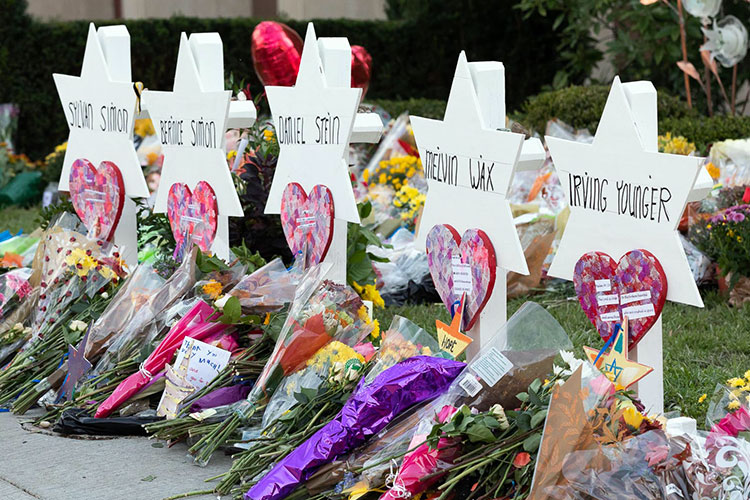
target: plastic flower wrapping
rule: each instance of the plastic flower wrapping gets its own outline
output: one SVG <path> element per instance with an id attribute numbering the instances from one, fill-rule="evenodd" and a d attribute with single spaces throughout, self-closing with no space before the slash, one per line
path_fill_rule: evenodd
<path id="1" fill-rule="evenodd" d="M 0 319 L 7 318 L 32 291 L 32 288 L 29 282 L 32 270 L 28 268 L 19 268 L 8 272 L 0 276 Z"/>
<path id="2" fill-rule="evenodd" d="M 367 372 L 361 383 L 369 384 L 383 371 L 408 358 L 419 355 L 429 355 L 438 352 L 437 342 L 430 334 L 404 318 L 395 315 L 389 328 L 381 334 L 379 350 L 366 340 L 352 348 L 337 341 L 330 342 L 311 358 L 304 369 L 287 377 L 275 392 L 264 413 L 262 431 L 243 432 L 243 440 L 248 442 L 237 445 L 247 449 L 234 457 L 232 468 L 215 489 L 222 494 L 235 492 L 245 484 L 245 490 L 268 472 L 274 463 L 308 439 L 320 427 L 326 424 L 336 416 L 350 396 L 362 374 L 362 362 L 368 362 L 365 368 Z M 268 450 L 284 450 L 270 455 Z"/>
<path id="3" fill-rule="evenodd" d="M 70 315 L 69 305 L 82 296 L 91 296 L 104 290 L 110 282 L 115 284 L 126 275 L 116 247 L 101 240 L 93 240 L 75 229 L 71 229 L 72 224 L 69 218 L 64 217 L 44 234 L 36 258 L 41 260 L 41 265 L 36 268 L 41 270 L 39 300 L 32 327 L 33 338 L 43 337 L 45 331 L 49 331 Z"/>
<path id="4" fill-rule="evenodd" d="M 750 427 L 746 406 L 732 410 L 714 424 L 711 431 L 671 435 L 663 431 L 657 422 L 651 421 L 610 386 L 599 382 L 600 378 L 588 365 L 580 368 L 565 384 L 558 387 L 550 405 L 530 499 L 655 499 L 741 500 L 750 497 L 750 444 L 740 436 Z M 720 387 L 709 411 L 708 424 L 721 414 L 727 392 Z"/>
<path id="5" fill-rule="evenodd" d="M 95 418 L 102 418 L 106 417 L 152 381 L 154 377 L 162 371 L 167 363 L 172 360 L 176 351 L 182 343 L 183 339 L 188 336 L 197 340 L 202 340 L 219 333 L 227 330 L 230 326 L 210 321 L 215 314 L 215 310 L 205 302 L 198 300 L 192 308 L 172 327 L 165 338 L 140 366 L 138 372 L 134 373 L 121 383 L 110 396 L 97 408 Z"/>
<path id="6" fill-rule="evenodd" d="M 380 373 L 369 385 L 362 381 L 337 416 L 299 447 L 277 463 L 272 470 L 245 494 L 246 500 L 271 500 L 283 498 L 311 476 L 318 468 L 347 453 L 374 436 L 401 413 L 415 404 L 434 398 L 445 390 L 465 366 L 464 363 L 442 358 L 423 356 L 415 356 L 393 366 Z"/>
<path id="7" fill-rule="evenodd" d="M 348 286 L 336 284 L 324 278 L 331 265 L 325 263 L 311 268 L 305 273 L 296 290 L 284 324 L 275 342 L 274 349 L 246 399 L 226 407 L 211 408 L 207 414 L 195 414 L 191 415 L 197 422 L 208 418 L 221 421 L 219 427 L 206 434 L 189 449 L 198 465 L 206 464 L 215 450 L 241 425 L 250 423 L 258 409 L 268 403 L 285 378 L 305 368 L 309 359 L 334 340 L 342 345 L 353 347 L 372 331 L 373 325 L 368 318 L 364 304 L 359 296 Z M 274 419 L 274 408 L 279 407 L 283 408 L 295 402 L 280 395 L 272 408 L 267 422 Z M 299 378 L 306 375 L 314 379 L 318 377 L 311 371 L 289 380 L 289 391 L 294 392 L 293 386 L 303 381 Z M 328 358 L 325 351 L 321 351 L 321 360 Z M 316 390 L 311 386 L 306 393 Z"/>
<path id="8" fill-rule="evenodd" d="M 280 258 L 276 258 L 252 273 L 244 277 L 229 291 L 227 295 L 238 299 L 243 310 L 256 313 L 272 311 L 276 311 L 292 301 L 295 297 L 296 289 L 303 275 L 298 269 L 287 270 Z"/>
<path id="9" fill-rule="evenodd" d="M 386 476 L 398 476 L 401 459 L 407 451 L 419 447 L 430 433 L 436 419 L 447 408 L 471 407 L 478 412 L 486 412 L 496 405 L 509 409 L 516 408 L 521 403 L 516 396 L 525 391 L 532 382 L 553 372 L 553 362 L 558 352 L 563 349 L 570 349 L 572 345 L 567 335 L 554 318 L 538 304 L 529 302 L 523 305 L 487 343 L 441 396 L 429 402 L 384 430 L 370 445 L 354 453 L 340 466 L 351 471 L 361 468 L 365 470 L 357 480 L 368 489 L 381 488 L 390 482 L 393 487 L 393 477 L 388 481 Z M 328 470 L 329 479 L 344 479 L 347 473 L 340 470 Z M 315 489 L 331 485 L 320 478 L 312 484 Z M 429 461 L 425 464 L 437 467 L 441 461 Z M 438 472 L 434 469 L 421 471 L 425 475 Z M 415 463 L 409 466 L 413 475 Z"/>
<path id="10" fill-rule="evenodd" d="M 362 313 L 364 305 L 358 295 L 345 285 L 339 285 L 324 279 L 325 275 L 330 268 L 329 264 L 321 264 L 308 271 L 298 287 L 286 321 L 279 335 L 270 358 L 248 397 L 249 402 L 267 401 L 273 394 L 282 378 L 304 368 L 307 362 L 319 350 L 335 339 L 344 344 L 353 346 L 369 334 L 373 326 L 368 326 Z"/>
<path id="11" fill-rule="evenodd" d="M 156 338 L 165 323 L 179 312 L 183 298 L 195 283 L 196 268 L 195 261 L 196 252 L 194 250 L 190 257 L 185 259 L 171 277 L 166 280 L 160 277 L 155 269 L 148 265 L 141 265 L 112 300 L 107 309 L 93 326 L 86 347 L 86 358 L 95 365 L 91 375 L 99 376 L 112 369 L 118 364 L 137 355 Z M 170 313 L 173 308 L 178 309 Z"/>

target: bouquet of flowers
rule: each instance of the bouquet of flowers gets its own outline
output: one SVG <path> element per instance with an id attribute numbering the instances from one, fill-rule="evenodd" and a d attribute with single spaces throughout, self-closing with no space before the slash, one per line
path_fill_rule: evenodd
<path id="1" fill-rule="evenodd" d="M 213 308 L 203 301 L 198 301 L 170 330 L 166 337 L 141 365 L 138 371 L 122 382 L 109 397 L 100 405 L 95 414 L 95 418 L 105 418 L 116 409 L 150 383 L 156 375 L 164 369 L 167 362 L 171 360 L 185 337 L 189 337 L 199 340 L 206 338 L 226 330 L 229 326 L 219 323 L 212 322 L 211 319 L 215 312 Z"/>
<path id="2" fill-rule="evenodd" d="M 337 414 L 349 396 L 361 374 L 364 358 L 359 352 L 367 353 L 370 349 L 361 344 L 352 348 L 335 340 L 320 350 L 307 363 L 306 368 L 286 377 L 269 402 L 263 416 L 263 432 L 255 436 L 247 450 L 236 455 L 231 469 L 223 478 L 215 490 L 222 495 L 233 491 L 246 491 L 259 474 L 266 472 L 272 464 L 292 451 Z M 436 340 L 428 333 L 404 318 L 395 316 L 388 330 L 382 333 L 380 347 L 373 357 L 363 383 L 369 384 L 382 372 L 401 361 L 417 355 L 429 355 L 439 350 Z M 246 479 L 251 481 L 243 483 L 239 489 L 232 490 L 237 484 Z M 371 335 L 377 337 L 380 333 L 374 330 Z"/>
<path id="3" fill-rule="evenodd" d="M 32 271 L 28 268 L 19 268 L 8 272 L 0 276 L 0 319 L 6 318 L 33 291 L 29 281 Z"/>
<path id="4" fill-rule="evenodd" d="M 245 500 L 274 500 L 283 498 L 290 493 L 300 484 L 310 478 L 317 469 L 354 449 L 376 434 L 408 408 L 423 401 L 436 397 L 446 389 L 464 367 L 463 363 L 447 359 L 424 356 L 415 356 L 393 366 L 380 373 L 370 384 L 361 383 L 334 419 L 320 429 L 301 445 L 282 459 L 254 486 L 245 495 Z"/>
<path id="5" fill-rule="evenodd" d="M 517 408 L 524 403 L 523 398 L 530 386 L 540 392 L 541 380 L 553 371 L 553 362 L 559 350 L 573 347 L 568 336 L 554 318 L 539 304 L 529 302 L 523 305 L 509 320 L 483 347 L 443 394 L 385 430 L 367 447 L 354 453 L 347 461 L 346 467 L 350 473 L 361 471 L 360 477 L 339 472 L 331 476 L 344 480 L 336 489 L 350 488 L 355 484 L 366 490 L 379 489 L 384 486 L 399 489 L 399 484 L 392 481 L 400 474 L 398 468 L 402 459 L 409 450 L 419 449 L 433 429 L 437 419 L 449 408 L 469 407 L 474 413 L 484 414 L 491 412 L 500 414 L 504 409 Z M 442 461 L 434 461 L 432 456 L 425 464 L 432 463 L 435 469 L 422 471 L 426 475 L 440 472 L 437 468 Z M 534 397 L 535 406 L 528 409 L 528 414 L 533 414 L 539 405 L 539 398 Z M 416 464 L 412 460 L 408 466 L 412 471 Z M 464 425 L 459 431 L 466 432 L 468 427 Z M 524 432 L 530 429 L 525 425 Z"/>
<path id="6" fill-rule="evenodd" d="M 750 205 L 745 204 L 729 207 L 719 212 L 702 225 L 695 229 L 696 245 L 710 258 L 717 263 L 722 274 L 727 277 L 731 291 L 729 302 L 736 306 L 750 299 L 750 254 L 747 250 L 747 243 L 750 238 Z"/>
<path id="7" fill-rule="evenodd" d="M 42 263 L 36 268 L 41 270 L 39 303 L 32 326 L 33 338 L 43 337 L 45 332 L 51 330 L 68 316 L 72 304 L 83 296 L 91 296 L 105 290 L 108 284 L 116 287 L 119 281 L 126 274 L 116 248 L 100 240 L 90 239 L 78 231 L 66 228 L 68 222 L 64 219 L 58 225 L 51 228 L 45 233 L 36 256 Z"/>
<path id="8" fill-rule="evenodd" d="M 323 264 L 311 268 L 300 283 L 285 323 L 277 339 L 273 352 L 245 401 L 233 405 L 229 417 L 208 432 L 190 449 L 199 464 L 207 463 L 213 452 L 230 438 L 242 422 L 247 422 L 259 407 L 267 403 L 284 377 L 288 376 L 305 367 L 308 360 L 334 339 L 352 347 L 371 332 L 372 327 L 367 323 L 364 305 L 358 295 L 345 285 L 338 285 L 323 279 L 331 265 Z"/>
<path id="9" fill-rule="evenodd" d="M 224 298 L 220 299 L 219 305 L 223 305 L 231 297 L 236 297 L 244 311 L 255 313 L 277 311 L 294 299 L 296 289 L 303 275 L 297 269 L 287 270 L 280 258 L 276 258 L 251 274 L 244 277 L 230 290 Z"/>

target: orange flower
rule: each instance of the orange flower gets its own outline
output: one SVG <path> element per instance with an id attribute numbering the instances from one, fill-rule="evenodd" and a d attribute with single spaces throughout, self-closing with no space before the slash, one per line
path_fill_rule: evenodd
<path id="1" fill-rule="evenodd" d="M 519 452 L 514 459 L 513 463 L 514 467 L 519 468 L 525 467 L 531 460 L 529 453 L 525 452 Z"/>

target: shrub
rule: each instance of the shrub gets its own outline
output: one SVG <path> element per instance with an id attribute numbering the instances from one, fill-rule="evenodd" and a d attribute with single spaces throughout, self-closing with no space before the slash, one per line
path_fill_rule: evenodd
<path id="1" fill-rule="evenodd" d="M 524 103 L 520 115 L 520 119 L 523 124 L 542 134 L 545 130 L 547 122 L 553 118 L 557 118 L 578 129 L 586 128 L 593 134 L 596 128 L 608 96 L 610 87 L 601 85 L 573 86 L 558 90 L 543 92 L 530 98 Z M 676 118 L 691 117 L 696 118 L 700 115 L 694 110 L 689 109 L 681 100 L 662 91 L 658 91 L 658 115 L 660 120 L 669 117 Z"/>
<path id="2" fill-rule="evenodd" d="M 738 139 L 750 137 L 750 116 L 716 116 L 711 118 L 705 117 L 693 118 L 685 117 L 679 118 L 667 117 L 659 121 L 659 133 L 671 132 L 675 135 L 681 135 L 695 143 L 699 151 L 705 154 L 713 143 L 729 139 Z"/>
<path id="3" fill-rule="evenodd" d="M 419 116 L 436 119 L 443 119 L 447 102 L 442 100 L 430 99 L 417 99 L 413 98 L 408 100 L 368 99 L 367 102 L 381 106 L 394 118 L 405 112 L 409 112 L 410 115 Z"/>
<path id="4" fill-rule="evenodd" d="M 526 96 L 537 92 L 551 82 L 560 57 L 555 49 L 559 37 L 551 28 L 552 20 L 539 17 L 525 20 L 508 0 L 486 0 L 482 2 L 444 4 L 439 8 L 432 6 L 419 16 L 389 21 L 315 20 L 316 33 L 322 37 L 347 36 L 351 44 L 363 45 L 373 56 L 373 74 L 368 95 L 369 99 L 393 99 L 418 98 L 447 99 L 459 52 L 465 49 L 470 60 L 498 60 L 504 62 L 508 79 L 508 107 L 518 107 Z M 85 45 L 88 21 L 40 23 L 24 14 L 26 4 L 24 0 L 0 0 L 0 102 L 14 102 L 20 105 L 18 149 L 35 159 L 42 158 L 67 137 L 68 132 L 51 73 L 79 74 Z M 125 22 L 130 33 L 133 77 L 150 89 L 172 89 L 180 32 L 219 32 L 223 40 L 225 73 L 250 84 L 253 95 L 263 91 L 252 67 L 250 36 L 259 19 L 238 18 L 206 19 L 176 17 L 169 19 L 129 20 Z M 306 21 L 284 21 L 304 36 Z M 107 21 L 96 25 L 113 24 L 122 21 Z"/>

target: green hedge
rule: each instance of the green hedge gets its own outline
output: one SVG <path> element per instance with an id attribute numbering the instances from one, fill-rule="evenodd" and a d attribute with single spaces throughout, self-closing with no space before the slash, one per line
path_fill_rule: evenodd
<path id="1" fill-rule="evenodd" d="M 527 100 L 516 117 L 524 124 L 543 134 L 548 120 L 557 118 L 576 128 L 588 128 L 591 133 L 595 133 L 609 90 L 607 86 L 573 86 L 560 90 L 543 92 Z M 750 137 L 750 117 L 717 116 L 712 118 L 705 117 L 694 110 L 688 109 L 683 101 L 659 90 L 658 100 L 659 134 L 670 132 L 674 135 L 681 135 L 694 142 L 699 150 L 704 153 L 712 143 L 724 140 Z"/>
<path id="2" fill-rule="evenodd" d="M 596 129 L 608 95 L 610 87 L 601 85 L 573 86 L 558 90 L 543 92 L 528 99 L 524 104 L 519 117 L 524 124 L 543 134 L 549 119 L 557 118 L 578 129 L 586 128 L 593 134 Z M 683 101 L 662 91 L 658 91 L 658 115 L 660 119 L 667 118 L 697 118 L 701 115 L 694 110 L 689 109 Z"/>
<path id="3" fill-rule="evenodd" d="M 750 137 L 750 117 L 746 116 L 737 117 L 725 116 L 716 116 L 711 118 L 706 117 L 694 118 L 679 118 L 667 117 L 659 120 L 659 129 L 660 135 L 670 131 L 673 135 L 681 135 L 695 143 L 699 151 L 706 153 L 710 145 L 716 142 L 731 139 L 742 139 Z"/>
<path id="4" fill-rule="evenodd" d="M 392 117 L 396 117 L 405 112 L 407 112 L 411 115 L 437 119 L 443 119 L 445 112 L 447 101 L 435 99 L 413 99 L 399 100 L 377 99 L 368 100 L 368 102 L 382 106 Z"/>
<path id="5" fill-rule="evenodd" d="M 546 84 L 551 83 L 560 59 L 555 50 L 559 40 L 551 28 L 552 20 L 541 18 L 523 20 L 520 12 L 507 0 L 466 0 L 448 4 L 416 18 L 392 21 L 315 20 L 317 36 L 347 36 L 351 44 L 364 45 L 373 57 L 373 75 L 368 96 L 372 99 L 447 98 L 459 51 L 465 49 L 470 60 L 499 60 L 504 62 L 508 79 L 507 98 L 509 110 L 518 108 L 526 97 L 537 92 Z M 0 102 L 17 102 L 20 106 L 18 148 L 33 158 L 42 158 L 67 137 L 67 128 L 52 78 L 52 73 L 80 74 L 88 22 L 39 22 L 25 16 L 25 0 L 0 0 Z M 254 94 L 262 90 L 253 70 L 250 49 L 250 37 L 258 19 L 201 19 L 176 17 L 165 20 L 135 20 L 126 22 L 131 38 L 133 77 L 150 88 L 168 90 L 172 88 L 180 32 L 219 32 L 224 44 L 225 72 L 250 84 Z M 298 32 L 304 34 L 306 21 L 284 21 Z"/>

